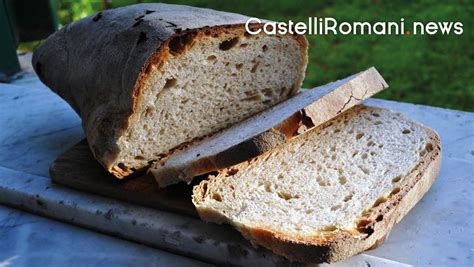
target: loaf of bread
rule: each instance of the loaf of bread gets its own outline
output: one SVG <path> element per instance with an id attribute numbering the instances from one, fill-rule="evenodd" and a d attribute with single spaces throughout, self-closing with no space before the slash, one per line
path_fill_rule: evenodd
<path id="1" fill-rule="evenodd" d="M 440 139 L 434 131 L 385 109 L 357 106 L 328 122 L 293 139 L 281 146 L 252 160 L 223 170 L 196 186 L 193 191 L 193 201 L 201 218 L 208 221 L 231 224 L 254 244 L 265 247 L 292 260 L 302 262 L 335 262 L 361 252 L 381 243 L 394 225 L 399 222 L 430 188 L 439 170 L 441 159 Z"/>
<path id="2" fill-rule="evenodd" d="M 89 145 L 96 159 L 110 172 L 120 179 L 143 168 L 192 142 L 213 134 L 278 103 L 293 95 L 299 88 L 303 79 L 307 61 L 307 42 L 304 36 L 292 35 L 251 35 L 246 32 L 244 24 L 248 18 L 242 15 L 184 6 L 161 4 L 140 4 L 104 11 L 67 25 L 51 36 L 38 47 L 33 56 L 33 65 L 38 75 L 43 82 L 68 102 L 81 117 Z M 263 27 L 259 24 L 251 24 L 252 28 Z"/>

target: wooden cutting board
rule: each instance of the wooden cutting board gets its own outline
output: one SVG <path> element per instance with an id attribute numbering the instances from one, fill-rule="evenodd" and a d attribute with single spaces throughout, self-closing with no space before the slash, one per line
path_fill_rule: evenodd
<path id="1" fill-rule="evenodd" d="M 152 175 L 144 175 L 130 179 L 119 180 L 105 170 L 94 158 L 90 150 L 86 138 L 75 145 L 57 158 L 50 167 L 50 177 L 55 182 L 76 189 L 100 195 L 159 209 L 166 210 L 192 216 L 197 216 L 197 213 L 191 201 L 192 186 L 198 182 L 188 185 L 183 183 L 160 189 L 156 183 Z M 198 181 L 202 179 L 195 179 Z"/>

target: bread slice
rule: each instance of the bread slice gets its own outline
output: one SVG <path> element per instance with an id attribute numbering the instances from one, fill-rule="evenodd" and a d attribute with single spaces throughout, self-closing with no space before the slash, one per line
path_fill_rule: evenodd
<path id="1" fill-rule="evenodd" d="M 191 182 L 193 177 L 231 166 L 259 155 L 272 149 L 298 134 L 297 130 L 305 123 L 304 127 L 309 128 L 322 123 L 332 118 L 363 100 L 388 87 L 387 83 L 374 67 L 335 82 L 309 90 L 302 90 L 299 94 L 217 134 L 203 140 L 187 149 L 174 153 L 154 164 L 150 169 L 161 188 L 180 181 Z"/>
<path id="2" fill-rule="evenodd" d="M 255 159 L 224 170 L 197 185 L 193 191 L 193 201 L 201 218 L 208 221 L 231 224 L 255 245 L 263 246 L 294 261 L 305 262 L 336 262 L 368 249 L 382 242 L 393 226 L 417 203 L 430 187 L 438 173 L 441 160 L 440 139 L 434 131 L 405 118 L 401 115 L 379 108 L 357 106 L 330 121 Z"/>
<path id="3" fill-rule="evenodd" d="M 245 25 L 248 17 L 236 14 L 186 6 L 162 4 L 139 4 L 104 11 L 65 26 L 40 45 L 33 55 L 33 66 L 42 81 L 67 101 L 81 117 L 88 141 L 95 158 L 110 172 L 120 178 L 128 175 L 165 156 L 175 149 L 214 133 L 278 103 L 296 93 L 303 79 L 307 61 L 307 41 L 303 35 L 266 35 L 263 31 L 257 35 L 246 34 Z M 251 28 L 260 28 L 262 24 L 251 24 Z"/>

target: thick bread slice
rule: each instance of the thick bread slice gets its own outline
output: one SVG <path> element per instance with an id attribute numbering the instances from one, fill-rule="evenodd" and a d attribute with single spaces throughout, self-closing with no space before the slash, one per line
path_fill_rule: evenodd
<path id="1" fill-rule="evenodd" d="M 335 82 L 309 90 L 303 90 L 297 95 L 279 104 L 200 142 L 182 151 L 176 152 L 154 164 L 150 169 L 161 188 L 162 187 L 182 181 L 189 182 L 196 176 L 234 165 L 259 155 L 276 147 L 295 135 L 305 119 L 305 127 L 310 128 L 315 125 L 319 125 L 355 105 L 361 101 L 388 87 L 387 83 L 374 67 Z"/>
<path id="2" fill-rule="evenodd" d="M 307 262 L 336 262 L 368 249 L 381 242 L 395 224 L 417 203 L 430 187 L 438 173 L 441 160 L 440 140 L 436 132 L 385 109 L 357 106 L 330 121 L 301 135 L 276 149 L 252 160 L 221 171 L 218 175 L 202 182 L 193 189 L 193 201 L 202 219 L 213 222 L 231 224 L 253 243 L 267 248 L 294 261 Z"/>
<path id="3" fill-rule="evenodd" d="M 246 33 L 244 24 L 249 17 L 235 14 L 185 6 L 161 4 L 140 4 L 105 11 L 67 25 L 44 41 L 33 54 L 33 65 L 41 80 L 67 101 L 81 117 L 88 141 L 95 158 L 109 171 L 119 178 L 126 176 L 192 141 L 214 133 L 278 103 L 296 93 L 303 79 L 307 61 L 307 41 L 303 35 L 284 35 L 272 36 L 264 34 L 252 35 Z M 251 24 L 252 28 L 263 27 L 259 24 Z"/>

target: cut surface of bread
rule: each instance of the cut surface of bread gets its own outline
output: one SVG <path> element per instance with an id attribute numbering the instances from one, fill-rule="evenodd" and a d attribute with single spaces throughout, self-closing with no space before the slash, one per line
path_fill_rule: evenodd
<path id="1" fill-rule="evenodd" d="M 197 185 L 193 191 L 193 201 L 201 218 L 208 221 L 231 224 L 253 243 L 267 248 L 292 260 L 306 262 L 335 262 L 369 249 L 384 239 L 393 226 L 411 209 L 430 187 L 438 172 L 441 159 L 440 140 L 435 132 L 400 115 L 384 109 L 361 106 L 356 106 L 332 120 L 301 135 L 272 151 L 249 161 L 224 170 Z"/>
<path id="2" fill-rule="evenodd" d="M 256 35 L 247 34 L 244 25 L 248 17 L 236 14 L 186 6 L 159 4 L 140 4 L 105 11 L 67 25 L 49 38 L 34 52 L 33 65 L 42 81 L 70 103 L 81 116 L 89 144 L 94 155 L 105 168 L 118 177 L 124 177 L 146 166 L 177 148 L 214 133 L 278 103 L 296 93 L 303 79 L 307 61 L 307 42 L 304 36 L 294 35 L 269 36 L 263 33 Z M 262 27 L 259 23 L 249 27 Z"/>
<path id="3" fill-rule="evenodd" d="M 309 90 L 302 90 L 296 95 L 246 120 L 232 126 L 188 148 L 173 154 L 154 164 L 150 169 L 161 188 L 180 181 L 190 182 L 196 176 L 234 165 L 268 151 L 285 142 L 287 138 L 292 138 L 297 130 L 302 124 L 303 117 L 308 117 L 312 125 L 318 125 L 334 117 L 365 99 L 389 87 L 382 77 L 374 67 L 343 79 Z M 299 112 L 301 110 L 304 115 Z"/>

